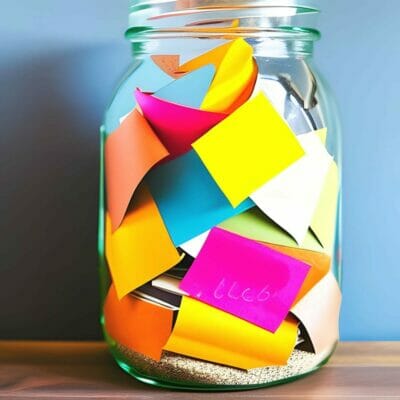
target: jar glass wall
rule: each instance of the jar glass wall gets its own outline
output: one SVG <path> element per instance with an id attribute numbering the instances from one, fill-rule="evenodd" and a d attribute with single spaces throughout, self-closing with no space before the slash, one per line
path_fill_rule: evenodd
<path id="1" fill-rule="evenodd" d="M 340 131 L 334 102 L 328 88 L 312 65 L 313 44 L 320 36 L 313 26 L 317 9 L 296 2 L 252 1 L 172 1 L 162 2 L 134 1 L 131 8 L 131 26 L 126 35 L 132 44 L 133 61 L 106 111 L 101 133 L 100 202 L 99 213 L 99 246 L 103 328 L 110 350 L 121 367 L 139 380 L 159 386 L 200 390 L 236 390 L 287 382 L 316 370 L 328 360 L 337 342 L 340 299 Z M 223 211 L 202 213 L 209 194 L 179 198 L 180 189 L 213 180 L 225 158 L 225 152 L 221 151 L 215 172 L 208 157 L 210 153 L 195 145 L 210 133 L 225 134 L 230 128 L 243 142 L 243 153 L 252 145 L 255 153 L 250 155 L 249 164 L 259 156 L 263 166 L 241 182 L 237 174 L 239 193 L 257 175 L 266 177 L 274 154 L 281 170 L 234 205 L 225 202 Z M 215 279 L 223 278 L 211 299 L 192 291 L 197 272 L 206 276 L 205 285 L 212 281 L 215 272 L 206 265 L 212 258 L 224 272 L 236 270 L 227 284 L 226 275 L 217 275 Z M 277 149 L 272 151 L 264 138 L 272 125 L 274 134 L 288 135 L 284 146 L 270 142 Z M 289 268 L 289 278 L 274 293 L 271 289 L 271 274 L 281 279 L 280 268 Z M 204 100 L 218 78 L 222 83 L 206 109 Z M 211 202 L 230 195 L 224 179 Z M 211 174 L 199 182 L 190 176 L 203 167 Z M 280 295 L 280 290 L 283 294 L 278 306 L 266 298 Z M 145 131 L 147 136 L 132 139 L 132 131 Z M 203 204 L 196 219 L 190 220 L 199 202 Z M 266 307 L 274 308 L 270 319 L 262 314 Z M 146 157 L 150 134 L 152 138 L 152 154 Z M 234 304 L 217 300 L 224 297 L 235 298 Z M 216 255 L 212 247 L 224 248 L 225 239 L 228 246 Z M 220 77 L 223 61 L 227 64 L 225 75 Z M 224 267 L 228 253 L 236 256 Z M 282 260 L 276 264 L 270 259 L 277 254 Z M 275 316 L 279 319 L 278 326 L 272 327 Z M 248 254 L 249 245 L 258 256 Z M 268 103 L 272 109 L 259 110 Z M 289 145 L 293 159 L 288 161 Z M 302 155 L 293 156 L 297 147 Z M 255 282 L 247 278 L 256 273 Z M 248 115 L 259 116 L 243 121 Z M 197 60 L 205 55 L 207 62 Z M 246 127 L 242 133 L 236 126 Z"/>

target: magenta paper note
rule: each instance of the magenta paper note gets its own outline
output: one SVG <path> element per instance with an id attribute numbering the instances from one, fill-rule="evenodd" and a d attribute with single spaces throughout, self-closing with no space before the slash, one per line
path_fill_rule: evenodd
<path id="1" fill-rule="evenodd" d="M 191 144 L 199 138 L 214 126 L 226 118 L 226 114 L 210 112 L 173 103 L 156 97 L 150 94 L 142 92 L 138 88 L 135 92 L 135 96 L 144 116 L 153 128 L 161 141 L 174 158 L 191 150 Z"/>
<path id="2" fill-rule="evenodd" d="M 199 254 L 179 286 L 192 297 L 239 317 L 272 332 L 276 331 L 286 316 L 310 268 L 307 264 L 272 249 L 254 241 L 219 228 L 213 228 Z"/>

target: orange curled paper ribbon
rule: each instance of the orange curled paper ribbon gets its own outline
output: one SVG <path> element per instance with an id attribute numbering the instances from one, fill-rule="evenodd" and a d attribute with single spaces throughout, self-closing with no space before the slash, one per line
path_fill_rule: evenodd
<path id="1" fill-rule="evenodd" d="M 119 227 L 123 219 L 131 199 L 137 187 L 143 178 L 150 169 L 161 160 L 170 155 L 166 149 L 145 119 L 136 109 L 126 117 L 117 130 L 112 133 L 107 139 L 105 146 L 105 166 L 107 198 L 107 205 L 113 232 Z"/>
<path id="2" fill-rule="evenodd" d="M 147 356 L 157 361 L 161 359 L 162 349 L 168 339 L 172 329 L 173 315 L 173 311 L 135 298 L 131 296 L 126 296 L 122 300 L 118 300 L 117 294 L 114 286 L 111 286 L 105 302 L 104 309 L 105 330 L 110 337 L 129 349 Z"/>

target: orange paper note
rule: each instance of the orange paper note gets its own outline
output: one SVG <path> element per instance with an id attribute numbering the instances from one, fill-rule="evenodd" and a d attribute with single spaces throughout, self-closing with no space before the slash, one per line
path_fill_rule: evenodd
<path id="1" fill-rule="evenodd" d="M 295 304 L 317 284 L 328 272 L 330 268 L 331 259 L 327 254 L 303 249 L 277 245 L 269 243 L 264 243 L 269 247 L 289 256 L 297 259 L 307 264 L 311 267 L 299 291 L 293 304 Z"/>
<path id="2" fill-rule="evenodd" d="M 141 186 L 138 190 L 132 205 L 118 230 L 112 233 L 110 215 L 106 219 L 106 255 L 119 299 L 130 292 L 171 268 L 180 261 L 180 256 L 170 238 L 157 207 L 149 191 L 145 186 Z"/>
<path id="3" fill-rule="evenodd" d="M 113 339 L 129 349 L 147 356 L 157 361 L 161 359 L 162 349 L 168 339 L 172 329 L 173 311 L 163 307 L 129 296 L 124 297 L 122 300 L 118 300 L 115 287 L 111 286 L 104 305 L 104 312 L 105 328 L 108 335 Z"/>
<path id="4" fill-rule="evenodd" d="M 297 324 L 291 317 L 284 321 L 275 333 L 273 333 L 218 309 L 188 297 L 183 297 L 177 320 L 173 331 L 164 349 L 180 354 L 242 369 L 248 369 L 276 365 L 285 365 L 294 348 L 297 337 Z"/>
<path id="5" fill-rule="evenodd" d="M 121 223 L 123 219 L 134 192 L 141 181 L 148 171 L 158 162 L 169 155 L 166 149 L 145 119 L 136 109 L 126 117 L 117 130 L 112 133 L 108 138 L 105 145 L 105 166 L 106 178 L 107 200 L 108 211 L 111 219 L 112 230 L 115 231 Z"/>

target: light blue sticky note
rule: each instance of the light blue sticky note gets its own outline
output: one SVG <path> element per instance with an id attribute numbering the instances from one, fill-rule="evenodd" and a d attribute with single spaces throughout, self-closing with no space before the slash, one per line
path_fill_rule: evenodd
<path id="1" fill-rule="evenodd" d="M 254 206 L 253 200 L 247 199 L 236 208 L 232 207 L 209 173 L 194 150 L 176 159 L 161 165 L 150 171 L 146 178 L 148 185 L 172 239 L 175 245 L 178 246 L 204 232 L 225 220 Z"/>
<path id="2" fill-rule="evenodd" d="M 194 108 L 200 108 L 201 105 L 208 91 L 215 74 L 215 66 L 210 64 L 193 71 L 174 81 L 156 92 L 155 96 L 167 101 Z"/>
<path id="3" fill-rule="evenodd" d="M 171 83 L 175 80 L 163 71 L 150 58 L 134 64 L 128 72 L 127 77 L 125 77 L 122 84 L 117 90 L 117 94 L 113 99 L 109 107 L 105 117 L 105 127 L 108 134 L 112 133 L 120 124 L 120 118 L 131 112 L 136 105 L 136 101 L 134 95 L 135 88 L 139 88 L 145 92 L 155 92 Z"/>

